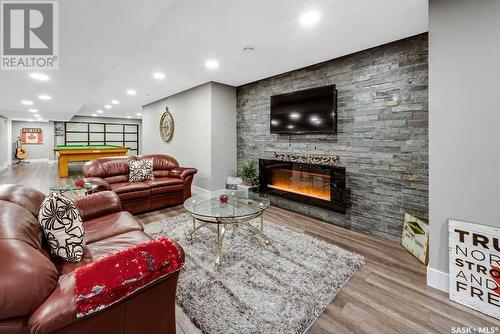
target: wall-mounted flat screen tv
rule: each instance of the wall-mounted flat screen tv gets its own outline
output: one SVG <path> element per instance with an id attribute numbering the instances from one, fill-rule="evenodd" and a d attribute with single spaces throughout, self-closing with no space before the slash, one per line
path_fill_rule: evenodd
<path id="1" fill-rule="evenodd" d="M 332 133 L 337 131 L 337 93 L 335 85 L 329 85 L 320 87 L 272 96 L 271 101 L 270 132 L 276 134 L 296 134 L 319 133 Z"/>

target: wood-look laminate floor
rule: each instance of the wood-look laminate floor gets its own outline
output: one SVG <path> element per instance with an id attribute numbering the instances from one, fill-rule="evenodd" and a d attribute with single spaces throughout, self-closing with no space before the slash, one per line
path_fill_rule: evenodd
<path id="1" fill-rule="evenodd" d="M 449 300 L 447 294 L 426 286 L 426 268 L 396 243 L 344 229 L 322 221 L 275 207 L 270 207 L 265 214 L 265 219 L 334 244 L 364 256 L 367 264 L 360 268 L 311 327 L 308 333 L 452 333 L 452 327 L 477 326 L 500 327 L 500 321 L 460 305 Z M 28 185 L 47 193 L 49 186 L 60 183 L 66 183 L 67 179 L 58 179 L 56 164 L 33 164 L 11 167 L 0 173 L 0 183 L 15 183 Z M 137 216 L 143 224 L 174 216 L 185 211 L 181 206 L 174 207 Z M 182 311 L 178 308 L 177 317 L 178 333 L 190 334 L 198 332 Z M 72 173 L 73 178 L 78 175 L 78 169 Z"/>

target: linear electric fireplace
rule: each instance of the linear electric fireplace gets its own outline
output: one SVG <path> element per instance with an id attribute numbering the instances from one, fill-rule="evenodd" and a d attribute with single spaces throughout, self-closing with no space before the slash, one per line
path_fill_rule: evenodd
<path id="1" fill-rule="evenodd" d="M 346 213 L 346 205 L 345 168 L 323 165 L 260 159 L 259 166 L 260 191 L 268 194 L 282 197 L 306 204 L 326 208 L 342 213 Z"/>

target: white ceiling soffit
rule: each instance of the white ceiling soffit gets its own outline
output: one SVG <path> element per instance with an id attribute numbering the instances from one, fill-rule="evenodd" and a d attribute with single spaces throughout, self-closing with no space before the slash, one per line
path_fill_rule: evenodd
<path id="1" fill-rule="evenodd" d="M 0 71 L 0 114 L 13 119 L 27 119 L 32 116 L 28 108 L 35 108 L 44 119 L 57 120 L 68 120 L 76 114 L 91 115 L 103 110 L 99 116 L 116 117 L 138 117 L 141 106 L 206 82 L 213 81 L 236 86 L 428 31 L 428 5 L 426 0 L 319 0 L 315 1 L 293 0 L 211 0 L 137 0 L 133 1 L 113 0 L 79 0 L 75 1 L 60 1 L 60 70 L 44 72 L 52 77 L 46 82 L 37 82 L 31 79 L 26 71 Z M 315 26 L 305 29 L 299 23 L 300 14 L 310 10 L 316 11 L 322 16 Z M 218 69 L 207 69 L 204 62 L 208 59 L 216 59 L 219 63 Z M 52 101 L 42 102 L 36 96 L 43 93 L 53 96 Z M 164 80 L 153 79 L 152 72 L 163 72 L 165 76 Z M 21 100 L 32 100 L 34 105 L 29 107 L 20 104 Z M 135 89 L 137 96 L 127 96 L 126 89 Z M 253 52 L 243 52 L 245 46 L 256 48 Z M 118 100 L 120 104 L 111 104 L 112 99 Z M 112 105 L 111 109 L 104 109 L 105 104 Z"/>

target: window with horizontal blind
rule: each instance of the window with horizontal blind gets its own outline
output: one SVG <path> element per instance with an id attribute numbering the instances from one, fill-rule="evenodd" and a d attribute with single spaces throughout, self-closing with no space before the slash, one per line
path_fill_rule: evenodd
<path id="1" fill-rule="evenodd" d="M 102 123 L 80 122 L 65 122 L 65 145 L 110 145 L 128 147 L 129 149 L 129 155 L 139 155 L 139 124 L 133 124 Z"/>

